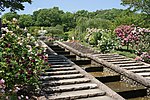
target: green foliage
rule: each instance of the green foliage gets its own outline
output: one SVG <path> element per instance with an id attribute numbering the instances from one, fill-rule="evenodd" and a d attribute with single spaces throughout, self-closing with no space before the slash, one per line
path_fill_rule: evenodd
<path id="1" fill-rule="evenodd" d="M 140 11 L 144 12 L 148 14 L 150 14 L 150 0 L 120 0 L 123 2 L 121 4 L 125 6 L 128 5 L 129 7 L 129 9 L 134 9 L 136 11 Z"/>
<path id="2" fill-rule="evenodd" d="M 57 24 L 61 25 L 62 24 L 61 17 L 61 16 L 64 12 L 58 9 L 60 8 L 56 7 L 53 7 L 55 8 L 47 9 L 43 9 L 39 11 L 41 12 L 38 12 L 36 23 L 36 25 L 41 26 L 49 27 L 52 26 L 56 26 Z"/>
<path id="3" fill-rule="evenodd" d="M 62 26 L 64 27 L 64 32 L 70 31 L 71 29 L 75 28 L 76 24 L 74 15 L 72 13 L 68 12 L 67 12 L 63 14 L 62 14 L 61 18 L 62 22 Z"/>
<path id="4" fill-rule="evenodd" d="M 84 32 L 85 34 L 86 29 L 89 28 L 95 28 L 108 29 L 112 27 L 112 22 L 108 20 L 98 18 L 92 19 L 88 19 L 85 17 L 80 17 L 77 21 L 77 25 L 75 29 L 77 34 L 77 36 L 80 40 L 82 38 L 80 38 L 83 34 Z M 94 38 L 98 36 L 94 36 L 94 35 L 90 37 L 91 44 L 95 44 L 95 45 L 98 43 L 93 41 L 98 41 L 96 40 L 98 39 L 94 40 L 96 39 Z"/>
<path id="5" fill-rule="evenodd" d="M 89 20 L 88 19 L 87 17 L 79 17 L 76 22 L 77 24 L 76 28 L 75 29 L 77 33 L 81 34 L 85 32 L 87 27 L 87 24 L 86 26 L 85 21 Z"/>
<path id="6" fill-rule="evenodd" d="M 97 28 L 106 29 L 110 29 L 114 30 L 117 26 L 124 24 L 129 25 L 133 24 L 142 27 L 146 27 L 146 28 L 150 27 L 149 21 L 150 23 L 150 18 L 147 14 L 141 13 L 136 13 L 130 10 L 115 9 L 99 10 L 98 10 L 94 12 L 89 12 L 85 10 L 80 10 L 74 13 L 68 12 L 64 12 L 57 7 L 53 7 L 55 8 L 45 9 L 41 9 L 33 12 L 33 15 L 29 16 L 27 21 L 28 23 L 26 23 L 24 21 L 27 17 L 27 16 L 23 19 L 19 21 L 20 24 L 21 22 L 21 26 L 26 26 L 32 25 L 36 26 L 49 27 L 54 27 L 57 25 L 62 25 L 63 27 L 64 32 L 66 32 L 74 29 L 75 27 L 76 33 L 79 36 L 83 34 L 81 33 L 85 33 L 87 27 L 88 28 Z M 19 19 L 19 16 L 23 17 L 22 15 L 18 15 L 15 13 L 6 13 L 6 15 L 4 14 L 3 16 L 7 19 L 12 20 L 10 19 L 15 18 Z M 30 23 L 29 25 L 29 21 Z"/>
<path id="7" fill-rule="evenodd" d="M 101 38 L 102 34 L 99 32 L 96 32 L 92 33 L 92 34 L 89 38 L 89 44 L 92 45 L 98 45 L 98 41 L 102 39 Z"/>
<path id="8" fill-rule="evenodd" d="M 13 18 L 19 19 L 19 15 L 18 14 L 13 12 L 8 12 L 10 13 L 6 13 L 2 16 L 2 20 L 6 19 L 8 21 L 12 21 Z"/>
<path id="9" fill-rule="evenodd" d="M 135 58 L 137 56 L 133 53 L 132 53 L 125 51 L 120 51 L 112 50 L 111 53 L 122 55 L 128 58 Z"/>
<path id="10" fill-rule="evenodd" d="M 61 38 L 64 34 L 62 33 L 64 33 L 63 28 L 63 26 L 59 25 L 54 26 L 56 27 L 45 27 L 45 28 L 47 31 L 47 35 L 53 37 L 51 38 L 57 37 Z"/>
<path id="11" fill-rule="evenodd" d="M 5 30 L 7 33 L 3 36 L 0 39 L 0 79 L 1 81 L 4 80 L 2 85 L 0 82 L 0 87 L 1 85 L 4 92 L 4 96 L 6 95 L 16 97 L 13 95 L 17 94 L 18 91 L 26 87 L 27 86 L 31 86 L 30 90 L 35 89 L 39 84 L 39 77 L 42 72 L 44 72 L 44 69 L 42 68 L 47 68 L 47 58 L 43 53 L 44 48 L 40 47 L 37 42 L 37 39 L 35 38 L 25 31 L 19 28 L 18 27 L 16 23 L 12 22 L 9 26 L 8 29 L 4 28 L 1 30 Z M 27 91 L 26 95 L 31 95 L 30 92 L 32 91 Z M 25 94 L 22 91 L 20 95 Z M 18 98 L 14 99 L 15 100 Z"/>
<path id="12" fill-rule="evenodd" d="M 51 17 L 50 19 L 51 14 L 50 14 L 48 9 L 42 9 L 37 16 L 37 19 L 35 25 L 40 26 L 51 26 L 51 21 L 50 23 Z"/>
<path id="13" fill-rule="evenodd" d="M 75 15 L 76 18 L 81 17 L 88 17 L 86 18 L 90 17 L 89 14 L 90 13 L 86 10 L 80 10 L 76 12 Z"/>
<path id="14" fill-rule="evenodd" d="M 27 15 L 23 14 L 24 15 L 20 15 L 19 20 L 19 26 L 22 27 L 28 27 L 34 25 L 34 23 L 31 15 Z"/>
<path id="15" fill-rule="evenodd" d="M 72 37 L 75 37 L 76 35 L 74 31 L 75 30 L 73 30 L 63 33 L 67 35 L 69 40 L 72 40 Z"/>
<path id="16" fill-rule="evenodd" d="M 122 25 L 132 25 L 133 24 L 137 26 L 141 26 L 146 27 L 144 26 L 148 27 L 147 26 L 145 26 L 149 24 L 146 24 L 146 20 L 144 20 L 146 17 L 146 15 L 142 14 L 138 14 L 133 12 L 129 10 L 125 10 L 121 12 L 120 12 L 114 20 L 114 23 L 115 27 Z"/>
<path id="17" fill-rule="evenodd" d="M 43 9 L 39 9 L 41 10 L 34 11 L 32 16 L 35 23 L 37 21 L 38 15 Z"/>
<path id="18" fill-rule="evenodd" d="M 64 33 L 63 37 L 63 41 L 67 41 L 68 39 L 68 34 L 66 33 Z"/>
<path id="19" fill-rule="evenodd" d="M 20 10 L 24 10 L 24 7 L 22 3 L 29 2 L 27 3 L 31 3 L 31 0 L 1 0 L 0 3 L 0 11 L 5 11 L 5 8 L 10 8 L 10 11 Z"/>
<path id="20" fill-rule="evenodd" d="M 29 32 L 30 33 L 31 33 L 35 36 L 36 36 L 40 35 L 38 33 L 38 31 L 42 28 L 38 26 L 29 26 L 31 27 L 27 27 L 27 28 Z"/>
<path id="21" fill-rule="evenodd" d="M 90 19 L 84 22 L 86 24 L 86 28 L 96 28 L 105 29 L 109 29 L 111 27 L 112 23 L 111 21 L 105 19 L 97 18 L 93 18 L 95 19 Z"/>
<path id="22" fill-rule="evenodd" d="M 116 40 L 116 36 L 114 34 L 111 30 L 102 30 L 100 31 L 102 35 L 101 38 L 102 39 L 98 41 L 98 45 L 97 46 L 100 50 L 100 51 L 104 53 L 109 52 L 115 48 L 116 45 L 117 47 L 117 43 L 118 44 Z"/>
<path id="23" fill-rule="evenodd" d="M 97 10 L 96 13 L 96 18 L 99 18 L 108 20 L 113 22 L 118 15 L 122 12 L 124 11 L 122 9 L 118 9 L 112 8 L 114 9 L 102 10 Z"/>

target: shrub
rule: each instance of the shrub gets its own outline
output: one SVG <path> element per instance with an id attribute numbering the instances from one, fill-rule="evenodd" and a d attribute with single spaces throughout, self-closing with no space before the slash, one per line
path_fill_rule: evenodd
<path id="1" fill-rule="evenodd" d="M 101 38 L 101 40 L 98 40 L 98 45 L 97 46 L 100 50 L 102 52 L 109 52 L 114 49 L 117 44 L 115 43 L 118 43 L 114 40 L 116 40 L 114 34 L 111 30 L 109 30 L 105 29 L 107 30 L 102 30 L 100 31 L 102 35 Z"/>
<path id="2" fill-rule="evenodd" d="M 85 37 L 85 41 L 89 43 L 91 45 L 97 45 L 98 44 L 98 40 L 102 39 L 101 38 L 101 34 L 102 35 L 100 31 L 100 29 L 94 28 L 89 29 L 91 28 L 87 28 L 86 31 L 87 29 L 87 33 Z"/>
<path id="3" fill-rule="evenodd" d="M 144 42 L 149 42 L 149 40 L 148 39 L 149 37 L 145 37 L 145 36 L 150 36 L 145 34 L 147 34 L 150 33 L 150 30 L 144 28 L 136 27 L 134 25 L 122 25 L 117 27 L 117 28 L 115 29 L 115 32 L 121 41 L 122 45 L 126 45 L 127 46 L 127 51 L 129 49 L 129 43 L 131 46 L 132 48 L 136 46 L 136 48 L 138 48 L 138 44 L 141 43 L 142 46 L 142 43 L 144 43 Z M 149 47 L 149 43 L 148 43 L 148 47 Z M 142 43 L 140 42 L 143 41 Z M 144 44 L 143 45 L 144 46 Z M 147 39 L 147 40 L 146 40 Z"/>
<path id="4" fill-rule="evenodd" d="M 135 60 L 140 61 L 142 61 L 150 64 L 150 53 L 146 52 L 142 52 L 141 55 L 136 57 Z"/>
<path id="5" fill-rule="evenodd" d="M 150 48 L 150 30 L 143 28 L 137 28 L 141 33 L 142 35 L 140 37 L 140 41 L 137 42 L 139 43 L 133 44 L 135 50 L 139 53 L 145 52 L 149 52 Z"/>
<path id="6" fill-rule="evenodd" d="M 9 29 L 6 28 L 2 29 L 7 33 L 1 37 L 0 40 L 0 67 L 0 86 L 2 86 L 3 97 L 4 96 L 10 96 L 9 99 L 17 97 L 18 91 L 22 90 L 24 88 L 29 86 L 33 88 L 34 90 L 37 86 L 38 88 L 39 81 L 38 83 L 39 76 L 43 71 L 43 67 L 47 68 L 45 67 L 47 67 L 46 61 L 47 63 L 47 58 L 43 53 L 44 48 L 41 48 L 38 44 L 36 38 L 35 38 L 25 31 L 19 28 L 15 23 L 11 23 L 8 28 Z M 30 91 L 25 92 L 29 95 L 31 95 L 30 92 L 32 91 Z M 24 93 L 23 92 L 19 92 L 22 93 L 18 95 L 24 95 Z M 13 31 L 11 31 L 7 30 L 10 29 Z M 31 88 L 30 89 L 33 91 Z"/>
<path id="7" fill-rule="evenodd" d="M 139 40 L 138 35 L 137 33 L 137 35 L 133 33 L 134 27 L 126 25 L 122 25 L 118 27 L 115 29 L 115 31 L 117 35 L 121 41 L 122 45 L 126 45 L 128 50 L 129 44 L 130 42 L 134 42 L 136 39 L 136 41 Z"/>

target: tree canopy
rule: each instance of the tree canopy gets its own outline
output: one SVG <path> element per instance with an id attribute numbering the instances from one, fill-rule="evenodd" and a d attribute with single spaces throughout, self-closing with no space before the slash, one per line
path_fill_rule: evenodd
<path id="1" fill-rule="evenodd" d="M 84 10 L 80 10 L 76 12 L 73 13 L 69 12 L 65 12 L 57 7 L 53 7 L 53 8 L 46 9 L 42 9 L 35 11 L 34 11 L 32 15 L 28 15 L 24 14 L 25 15 L 19 15 L 16 13 L 10 12 L 12 13 L 5 13 L 2 17 L 2 19 L 5 19 L 10 21 L 11 19 L 15 18 L 19 20 L 18 22 L 19 22 L 20 27 L 24 27 L 35 26 L 40 27 L 38 26 L 47 27 L 54 27 L 58 25 L 60 25 L 63 27 L 63 31 L 66 32 L 74 30 L 76 30 L 77 33 L 83 33 L 86 29 L 87 28 L 91 28 L 114 29 L 118 26 L 123 24 L 126 25 L 131 25 L 133 24 L 137 26 L 148 28 L 150 27 L 149 20 L 150 22 L 150 17 L 148 17 L 148 14 L 142 13 L 137 13 L 128 9 L 127 10 L 119 9 L 114 9 L 116 8 L 104 10 L 99 10 L 92 12 L 91 12 Z"/>
<path id="2" fill-rule="evenodd" d="M 150 0 L 120 0 L 123 2 L 121 4 L 125 6 L 128 5 L 130 9 L 134 9 L 136 11 L 140 11 L 144 12 L 148 14 L 150 14 Z"/>
<path id="3" fill-rule="evenodd" d="M 27 15 L 23 14 L 24 15 L 20 15 L 19 19 L 19 23 L 20 27 L 28 27 L 33 25 L 34 23 L 33 19 L 31 15 Z"/>
<path id="4" fill-rule="evenodd" d="M 5 13 L 2 17 L 2 19 L 5 19 L 9 21 L 12 21 L 13 18 L 19 19 L 20 14 L 19 16 L 17 13 L 13 12 L 7 12 L 9 13 Z"/>
<path id="5" fill-rule="evenodd" d="M 64 13 L 61 9 L 60 11 L 58 7 L 54 7 L 50 9 L 41 9 L 40 12 L 37 12 L 37 11 L 34 13 L 32 14 L 36 14 L 32 16 L 37 16 L 33 19 L 36 19 L 36 25 L 41 26 L 56 26 L 58 24 L 62 24 L 61 17 L 61 15 Z"/>
<path id="6" fill-rule="evenodd" d="M 16 10 L 24 10 L 24 5 L 22 3 L 26 2 L 30 3 L 33 1 L 29 0 L 0 0 L 0 11 L 5 11 L 6 8 L 9 8 L 11 12 L 12 10 L 14 12 Z"/>

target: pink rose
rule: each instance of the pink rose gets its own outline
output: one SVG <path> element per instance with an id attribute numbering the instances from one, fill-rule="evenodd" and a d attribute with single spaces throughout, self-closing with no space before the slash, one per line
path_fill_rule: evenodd
<path id="1" fill-rule="evenodd" d="M 0 81 L 0 85 L 3 85 L 5 82 L 5 80 L 1 79 Z"/>

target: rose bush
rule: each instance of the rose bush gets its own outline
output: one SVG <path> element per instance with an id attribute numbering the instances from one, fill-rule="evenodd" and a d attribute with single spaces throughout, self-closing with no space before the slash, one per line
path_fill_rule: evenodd
<path id="1" fill-rule="evenodd" d="M 139 56 L 136 58 L 135 59 L 139 61 L 139 60 L 142 61 L 149 63 L 150 63 L 150 39 L 149 40 L 150 36 L 150 30 L 145 28 L 137 27 L 136 27 L 133 25 L 122 25 L 118 27 L 115 30 L 115 32 L 121 41 L 122 45 L 126 45 L 128 50 L 129 46 L 130 43 L 131 48 L 137 52 L 135 53 Z"/>
<path id="2" fill-rule="evenodd" d="M 122 26 L 118 26 L 115 30 L 115 32 L 121 41 L 122 45 L 128 46 L 127 47 L 127 51 L 129 47 L 129 44 L 135 41 L 138 41 L 139 39 L 139 33 L 136 33 L 136 30 L 134 33 L 134 27 L 129 25 L 120 25 Z"/>
<path id="3" fill-rule="evenodd" d="M 134 59 L 137 61 L 142 61 L 150 64 L 150 51 L 149 53 L 147 52 L 142 52 L 142 53 Z"/>
<path id="4" fill-rule="evenodd" d="M 130 44 L 132 48 L 136 46 L 136 48 L 138 44 L 142 41 L 148 42 L 147 41 L 149 40 L 144 40 L 148 37 L 145 37 L 149 35 L 147 34 L 150 33 L 150 30 L 144 28 L 136 27 L 133 25 L 120 25 L 122 26 L 118 26 L 115 30 L 115 32 L 121 41 L 122 45 L 126 45 L 128 50 L 129 46 L 129 44 Z"/>
<path id="5" fill-rule="evenodd" d="M 0 40 L 0 84 L 1 90 L 0 94 L 2 94 L 2 96 L 0 98 L 7 97 L 4 99 L 10 99 L 15 98 L 22 99 L 29 98 L 25 93 L 21 92 L 19 94 L 19 91 L 23 90 L 23 88 L 30 86 L 31 91 L 26 91 L 28 92 L 27 94 L 28 94 L 36 88 L 37 88 L 39 84 L 38 80 L 41 73 L 44 72 L 44 68 L 47 68 L 47 56 L 43 53 L 44 49 L 38 45 L 37 40 L 35 37 L 31 36 L 32 35 L 26 32 L 28 31 L 19 28 L 17 25 L 17 21 L 15 20 L 12 21 L 14 22 L 9 22 L 8 24 L 8 28 L 4 28 L 1 30 L 5 31 L 6 34 L 1 37 Z"/>

